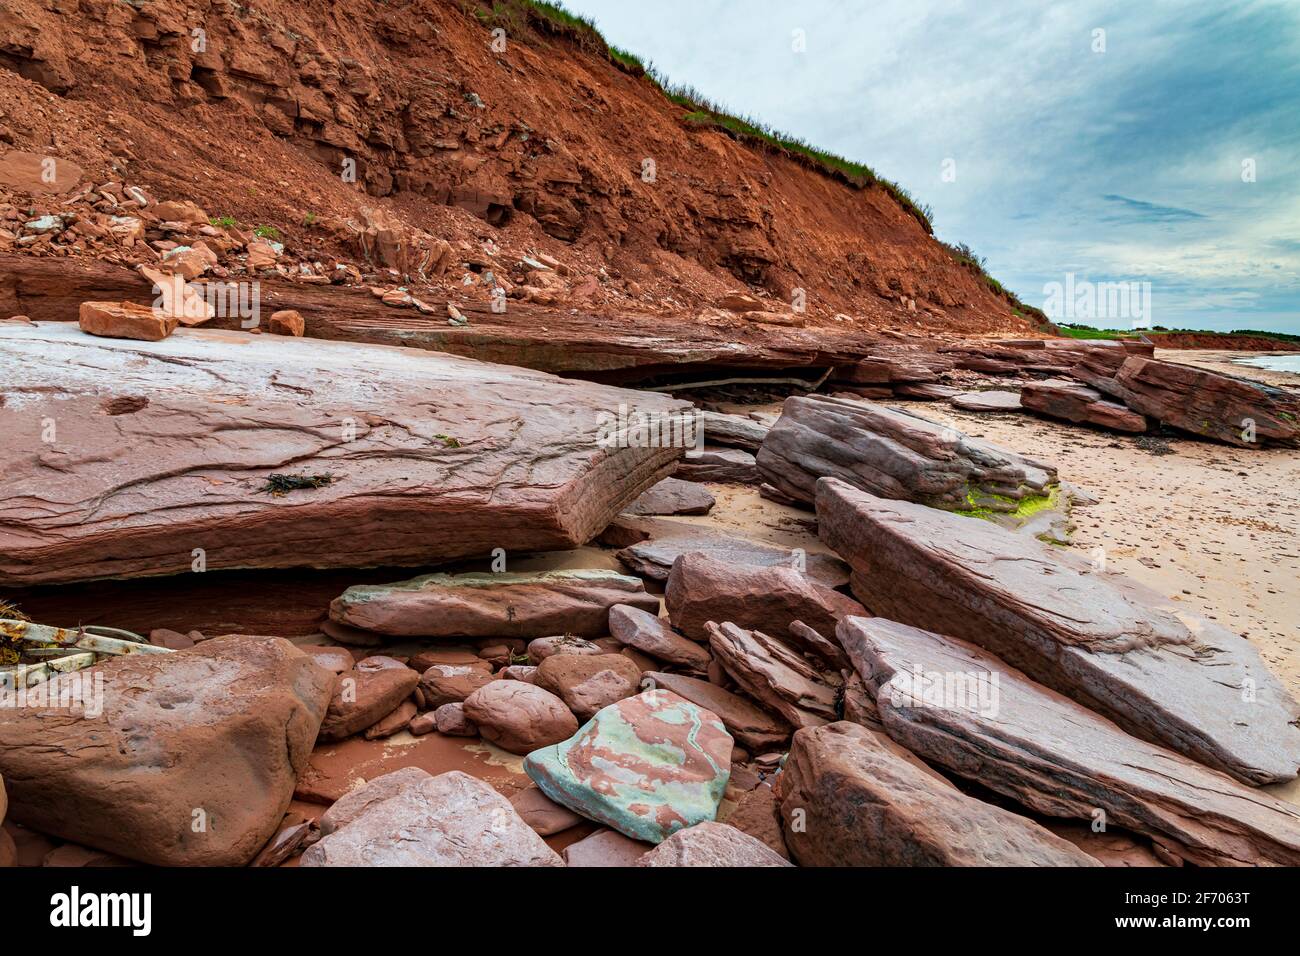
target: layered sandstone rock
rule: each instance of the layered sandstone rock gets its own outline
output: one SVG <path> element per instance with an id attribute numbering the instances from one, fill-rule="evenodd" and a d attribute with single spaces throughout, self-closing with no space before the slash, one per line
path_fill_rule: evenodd
<path id="1" fill-rule="evenodd" d="M 918 502 L 949 510 L 987 509 L 992 512 L 1014 513 L 1024 503 L 1048 497 L 1057 485 L 1056 469 L 965 435 L 916 415 L 871 403 L 821 396 L 787 398 L 780 419 L 770 432 L 758 454 L 758 464 L 766 481 L 788 496 L 810 504 L 814 499 L 817 479 L 833 476 L 882 497 Z"/>
<path id="2" fill-rule="evenodd" d="M 1130 355 L 1117 371 L 1111 383 L 1089 382 L 1118 398 L 1135 411 L 1195 435 L 1246 448 L 1257 448 L 1269 445 L 1300 446 L 1300 397 L 1292 392 L 1237 377 L 1184 365 Z"/>
<path id="3" fill-rule="evenodd" d="M 960 393 L 951 397 L 951 404 L 958 409 L 977 412 L 1020 412 L 1022 405 L 1020 393 L 1003 390 L 986 390 L 980 391 Z"/>
<path id="4" fill-rule="evenodd" d="M 140 306 L 129 302 L 84 302 L 81 306 L 79 316 L 79 328 L 84 332 L 97 336 L 148 341 L 154 342 L 164 340 L 176 330 L 178 320 L 157 310 Z"/>
<path id="5" fill-rule="evenodd" d="M 335 621 L 389 635 L 437 637 L 502 637 L 533 638 L 564 633 L 591 637 L 606 635 L 609 607 L 625 604 L 657 612 L 659 599 L 646 593 L 641 580 L 609 571 L 584 569 L 523 573 L 430 574 L 389 585 L 351 587 L 331 603 L 330 614 Z"/>
<path id="6" fill-rule="evenodd" d="M 1050 379 L 1023 385 L 1020 396 L 1024 408 L 1058 419 L 1129 433 L 1141 433 L 1147 430 L 1147 422 L 1144 416 L 1114 402 L 1107 401 L 1099 391 L 1084 385 L 1064 379 Z"/>
<path id="7" fill-rule="evenodd" d="M 763 567 L 731 564 L 702 554 L 688 553 L 677 559 L 669 576 L 665 593 L 665 602 L 673 625 L 690 639 L 701 642 L 709 639 L 708 622 L 732 622 L 746 628 L 763 628 L 775 633 L 785 633 L 793 621 L 801 621 L 822 634 L 833 633 L 837 622 L 842 616 L 862 613 L 861 605 L 841 593 L 813 582 L 800 572 L 788 567 Z"/>
<path id="8" fill-rule="evenodd" d="M 640 867 L 787 867 L 792 865 L 759 840 L 728 824 L 705 821 L 678 831 L 638 859 L 636 865 Z"/>
<path id="9" fill-rule="evenodd" d="M 0 329 L 0 449 L 7 464 L 4 501 L 0 503 L 0 584 L 45 583 L 99 577 L 189 572 L 201 559 L 204 568 L 421 564 L 492 552 L 568 549 L 594 536 L 635 496 L 667 474 L 680 448 L 620 448 L 617 432 L 602 436 L 602 415 L 616 415 L 620 402 L 667 414 L 685 406 L 673 400 L 440 355 L 303 339 L 184 329 L 159 344 L 87 337 L 68 324 L 4 325 Z M 276 473 L 307 484 L 274 493 Z"/>
<path id="10" fill-rule="evenodd" d="M 731 414 L 705 410 L 700 413 L 706 442 L 714 444 L 744 449 L 756 453 L 767 434 L 769 427 L 753 419 Z"/>
<path id="11" fill-rule="evenodd" d="M 851 619 L 844 621 L 838 635 L 874 698 L 887 734 L 917 756 L 1014 799 L 1040 814 L 1113 824 L 1151 837 L 1164 852 L 1199 865 L 1297 865 L 1300 861 L 1300 808 L 1244 786 L 1169 749 L 1131 737 L 1110 721 L 1032 681 L 1028 676 L 972 644 L 882 619 Z"/>
<path id="12" fill-rule="evenodd" d="M 11 818 L 40 831 L 155 865 L 241 866 L 251 861 L 277 830 L 315 741 L 336 678 L 279 638 L 229 637 L 212 639 L 184 652 L 119 657 L 91 671 L 61 676 L 48 687 L 54 693 L 79 681 L 103 679 L 98 692 L 91 682 L 77 706 L 0 708 L 0 769 L 9 793 Z"/>
<path id="13" fill-rule="evenodd" d="M 609 629 L 612 636 L 622 643 L 669 664 L 678 666 L 688 671 L 702 673 L 707 667 L 711 658 L 708 652 L 698 644 L 677 634 L 659 617 L 641 609 L 625 605 L 613 607 L 609 613 Z"/>
<path id="14" fill-rule="evenodd" d="M 676 559 L 684 554 L 701 553 L 730 564 L 757 566 L 782 566 L 795 568 L 817 583 L 833 588 L 847 584 L 849 576 L 848 566 L 834 555 L 783 549 L 750 540 L 717 533 L 698 525 L 667 521 L 641 521 L 623 524 L 621 519 L 605 533 L 617 530 L 644 538 L 624 547 L 616 555 L 621 562 L 636 574 L 659 581 L 666 581 Z"/>
<path id="15" fill-rule="evenodd" d="M 1029 819 L 968 796 L 888 737 L 846 721 L 797 731 L 779 783 L 786 844 L 795 859 L 803 866 L 1098 866 L 1098 862 Z"/>
<path id="16" fill-rule="evenodd" d="M 760 631 L 743 629 L 731 623 L 716 624 L 711 622 L 707 625 L 710 647 L 716 659 L 736 683 L 752 698 L 796 728 L 816 726 L 836 719 L 836 700 L 842 682 L 838 673 L 828 672 L 814 666 L 784 643 Z"/>
<path id="17" fill-rule="evenodd" d="M 1292 779 L 1300 766 L 1300 708 L 1246 640 L 1209 621 L 1194 618 L 1166 599 L 1118 575 L 1102 573 L 1077 556 L 982 522 L 917 505 L 873 497 L 832 478 L 818 486 L 818 520 L 823 539 L 854 564 L 853 591 L 876 615 L 973 641 L 1041 682 L 1114 719 L 1131 733 L 1163 744 L 1254 785 Z"/>

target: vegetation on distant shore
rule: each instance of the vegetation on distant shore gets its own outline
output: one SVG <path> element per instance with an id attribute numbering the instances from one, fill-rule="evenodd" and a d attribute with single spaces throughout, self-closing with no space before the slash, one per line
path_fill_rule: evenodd
<path id="1" fill-rule="evenodd" d="M 1154 326 L 1148 329 L 1124 330 L 1101 329 L 1077 323 L 1063 323 L 1058 326 L 1061 334 L 1072 338 L 1084 340 L 1104 340 L 1137 339 L 1144 335 L 1149 337 L 1172 334 L 1186 334 L 1218 337 L 1247 336 L 1296 344 L 1300 344 L 1300 335 L 1249 329 L 1236 329 L 1228 331 L 1203 330 Z"/>

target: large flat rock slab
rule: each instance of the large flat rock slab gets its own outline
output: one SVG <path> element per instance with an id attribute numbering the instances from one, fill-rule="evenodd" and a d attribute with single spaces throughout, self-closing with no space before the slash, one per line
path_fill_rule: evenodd
<path id="1" fill-rule="evenodd" d="M 779 783 L 786 846 L 802 866 L 1097 866 L 1097 861 L 1027 818 L 966 795 L 900 745 L 880 733 L 843 721 L 797 731 Z"/>
<path id="2" fill-rule="evenodd" d="M 89 671 L 60 676 L 46 688 L 55 694 L 84 690 L 77 706 L 0 706 L 0 772 L 10 795 L 10 818 L 46 833 L 153 865 L 238 866 L 248 864 L 275 832 L 292 798 L 297 777 L 305 771 L 336 677 L 281 638 L 231 636 L 209 640 L 194 648 L 170 654 L 127 655 Z"/>
<path id="3" fill-rule="evenodd" d="M 1118 575 L 1099 572 L 1078 556 L 986 523 L 913 504 L 874 497 L 831 478 L 818 485 L 818 522 L 822 538 L 853 565 L 853 593 L 876 615 L 977 643 L 1035 679 L 1108 716 L 1130 732 L 1162 744 L 1254 785 L 1294 779 L 1300 766 L 1300 708 L 1266 666 L 1255 648 L 1239 635 L 1180 610 L 1164 598 Z"/>
<path id="4" fill-rule="evenodd" d="M 624 446 L 619 407 L 665 417 L 684 413 L 690 406 L 654 393 L 638 393 L 435 353 L 235 332 L 185 329 L 158 343 L 91 337 L 64 323 L 0 324 L 0 439 L 6 492 L 0 506 L 0 585 L 190 572 L 200 548 L 207 569 L 416 565 L 505 551 L 563 550 L 587 542 L 640 493 L 669 473 L 682 448 Z M 271 475 L 328 476 L 328 483 L 272 494 L 268 482 Z"/>
<path id="5" fill-rule="evenodd" d="M 497 573 L 431 574 L 388 585 L 352 586 L 330 604 L 330 616 L 336 622 L 392 636 L 533 638 L 566 634 L 589 638 L 607 635 L 609 608 L 622 604 L 657 613 L 659 600 L 646 592 L 640 579 L 601 569 L 574 569 L 529 573 L 503 572 Z"/>
<path id="6" fill-rule="evenodd" d="M 764 441 L 756 460 L 765 480 L 781 492 L 802 502 L 813 503 L 817 479 L 833 476 L 878 496 L 922 503 L 949 510 L 987 509 L 1011 514 L 1031 500 L 1047 498 L 1057 484 L 1056 468 L 992 445 L 912 413 L 871 403 L 824 396 L 797 396 L 786 399 L 781 416 Z"/>
<path id="7" fill-rule="evenodd" d="M 972 644 L 882 619 L 852 618 L 843 622 L 837 635 L 875 700 L 886 734 L 919 757 L 1012 798 L 1039 813 L 1119 826 L 1148 836 L 1174 854 L 1199 865 L 1300 865 L 1300 808 L 1268 796 L 1166 748 L 1134 738 L 1107 719 L 1032 681 L 1028 676 Z"/>

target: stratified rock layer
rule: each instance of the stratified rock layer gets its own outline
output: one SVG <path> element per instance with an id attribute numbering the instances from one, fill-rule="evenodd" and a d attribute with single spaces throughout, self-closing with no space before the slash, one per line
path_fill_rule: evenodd
<path id="1" fill-rule="evenodd" d="M 5 494 L 0 504 L 0 585 L 189 572 L 200 557 L 205 568 L 422 564 L 492 552 L 565 549 L 588 541 L 640 492 L 668 474 L 680 448 L 625 448 L 606 422 L 617 419 L 620 404 L 662 415 L 689 407 L 666 398 L 415 350 L 205 330 L 181 330 L 160 343 L 89 337 L 66 323 L 0 324 L 0 455 L 5 463 Z M 316 485 L 272 494 L 268 479 L 275 473 L 320 480 Z"/>
<path id="2" fill-rule="evenodd" d="M 330 614 L 335 621 L 389 635 L 437 637 L 499 637 L 532 638 L 564 634 L 592 637 L 607 635 L 609 607 L 624 604 L 657 613 L 659 599 L 646 593 L 640 579 L 609 571 L 581 569 L 525 573 L 430 574 L 389 585 L 353 586 L 331 603 Z"/>
<path id="3" fill-rule="evenodd" d="M 1082 423 L 1122 432 L 1141 433 L 1147 430 L 1147 422 L 1144 416 L 1114 402 L 1107 401 L 1099 391 L 1076 382 L 1062 379 L 1050 379 L 1023 385 L 1020 396 L 1024 408 L 1052 417 L 1076 423 Z"/>
<path id="4" fill-rule="evenodd" d="M 807 503 L 814 502 L 817 479 L 836 476 L 854 486 L 886 498 L 914 501 L 953 511 L 980 507 L 1012 513 L 1025 499 L 1046 497 L 1056 483 L 1056 469 L 909 413 L 870 403 L 823 396 L 799 396 L 786 399 L 780 419 L 766 437 L 756 459 L 765 480 L 784 494 Z"/>
<path id="5" fill-rule="evenodd" d="M 779 783 L 786 845 L 801 866 L 1096 866 L 1098 862 L 1029 819 L 968 796 L 888 737 L 846 721 L 797 731 Z"/>
<path id="6" fill-rule="evenodd" d="M 1128 735 L 1110 721 L 1048 689 L 974 645 L 882 619 L 846 619 L 837 635 L 876 701 L 886 734 L 918 756 L 1016 800 L 1040 814 L 1103 822 L 1145 834 L 1177 856 L 1200 865 L 1300 865 L 1300 808 L 1252 789 L 1165 748 Z M 970 689 L 979 683 L 992 692 L 982 699 Z"/>
<path id="7" fill-rule="evenodd" d="M 904 502 L 879 499 L 831 478 L 818 485 L 818 523 L 823 539 L 854 565 L 853 592 L 877 615 L 977 643 L 1039 681 L 1108 716 L 1134 734 L 1161 743 L 1251 784 L 1293 779 L 1300 767 L 1300 710 L 1245 638 L 1180 611 L 1164 598 L 1120 576 L 1098 572 L 1079 557 L 984 522 Z"/>
<path id="8" fill-rule="evenodd" d="M 1115 397 L 1135 411 L 1195 435 L 1247 448 L 1275 445 L 1300 446 L 1300 397 L 1292 392 L 1242 378 L 1184 365 L 1130 355 L 1111 377 L 1085 363 L 1070 372 L 1092 386 Z"/>

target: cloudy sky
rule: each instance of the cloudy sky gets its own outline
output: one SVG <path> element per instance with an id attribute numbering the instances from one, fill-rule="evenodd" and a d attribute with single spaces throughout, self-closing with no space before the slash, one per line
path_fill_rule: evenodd
<path id="1" fill-rule="evenodd" d="M 651 61 L 675 83 L 692 85 L 723 106 L 871 166 L 932 207 L 938 237 L 968 244 L 987 260 L 988 271 L 1032 304 L 1044 305 L 1048 282 L 1150 282 L 1152 323 L 1172 327 L 1300 331 L 1300 2 L 1296 0 L 1061 0 L 654 0 L 568 0 L 567 7 L 592 17 L 608 40 Z M 1133 323 L 1121 317 L 1089 324 L 1126 328 Z M 805 52 L 795 51 L 797 31 L 803 31 Z"/>

